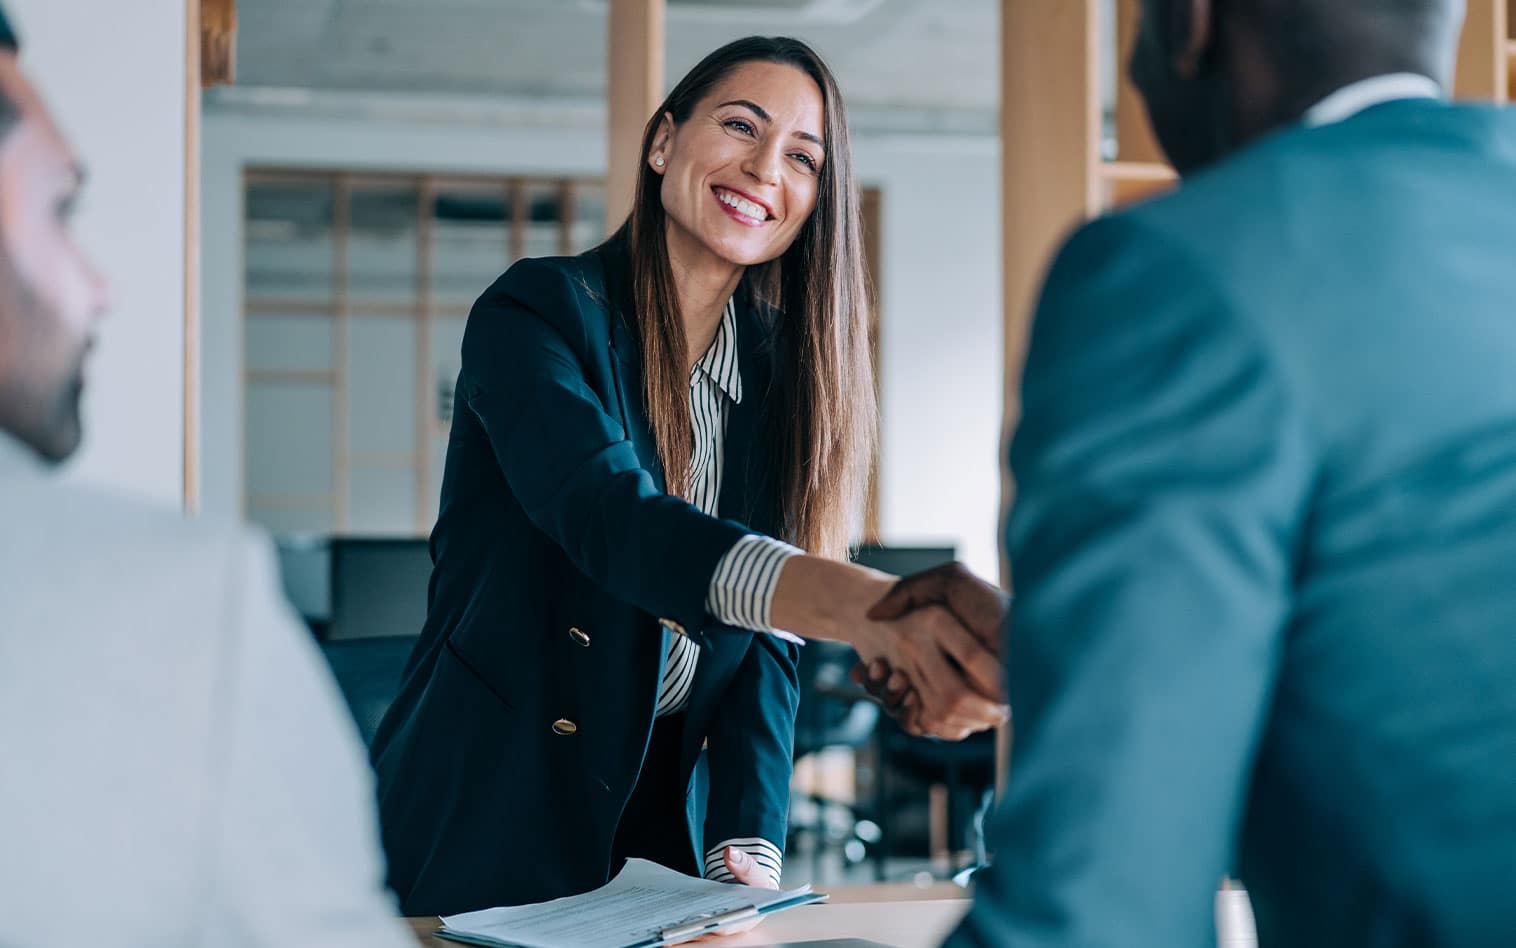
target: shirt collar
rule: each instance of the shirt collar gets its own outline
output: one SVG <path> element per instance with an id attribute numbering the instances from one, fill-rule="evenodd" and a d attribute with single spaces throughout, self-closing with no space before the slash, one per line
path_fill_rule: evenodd
<path id="1" fill-rule="evenodd" d="M 722 320 L 713 343 L 702 358 L 696 363 L 695 370 L 702 373 L 718 386 L 734 404 L 742 401 L 742 388 L 738 357 L 735 297 L 728 300 L 723 312 Z M 695 371 L 691 372 L 691 382 L 695 377 Z"/>
<path id="2" fill-rule="evenodd" d="M 1392 73 L 1372 77 L 1352 83 L 1330 94 L 1306 112 L 1302 122 L 1308 127 L 1317 127 L 1341 122 L 1369 108 L 1392 101 L 1407 99 L 1441 99 L 1445 94 L 1438 82 L 1429 77 L 1414 73 Z"/>

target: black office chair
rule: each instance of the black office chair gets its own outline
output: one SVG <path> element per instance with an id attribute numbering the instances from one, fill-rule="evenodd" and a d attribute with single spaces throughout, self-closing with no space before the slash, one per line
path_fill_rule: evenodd
<path id="1" fill-rule="evenodd" d="M 371 743 L 380 721 L 397 696 L 404 667 L 417 640 L 417 635 L 342 639 L 323 641 L 321 646 L 366 745 Z"/>
<path id="2" fill-rule="evenodd" d="M 932 839 L 929 831 L 927 852 L 934 861 L 946 856 L 949 876 L 962 867 L 953 863 L 953 853 L 968 852 L 971 866 L 985 862 L 983 818 L 993 801 L 996 761 L 995 731 L 978 734 L 959 742 L 920 738 L 904 733 L 891 721 L 881 724 L 878 735 L 882 758 L 887 761 L 892 775 L 912 780 L 918 786 L 941 787 L 943 792 L 938 801 L 945 804 L 946 812 L 938 814 L 947 833 L 944 838 Z M 894 800 L 885 800 L 883 805 L 892 807 Z"/>
<path id="3" fill-rule="evenodd" d="M 864 690 L 849 681 L 849 672 L 858 659 L 851 648 L 840 643 L 813 641 L 801 649 L 798 671 L 800 690 L 793 755 L 796 760 L 836 747 L 859 748 L 871 742 L 880 712 Z M 819 878 L 824 854 L 838 848 L 848 864 L 857 864 L 867 857 L 868 847 L 879 841 L 879 829 L 875 822 L 861 818 L 854 807 L 817 792 L 792 799 L 789 850 L 810 849 L 813 861 L 813 875 Z"/>
<path id="4" fill-rule="evenodd" d="M 884 881 L 886 861 L 898 847 L 897 816 L 902 801 L 891 782 L 903 778 L 919 785 L 943 786 L 947 802 L 947 839 L 934 841 L 951 852 L 967 848 L 982 860 L 982 814 L 994 784 L 995 746 L 993 733 L 978 735 L 964 742 L 946 742 L 909 736 L 887 719 L 874 730 L 879 765 L 875 780 L 874 817 L 882 829 L 875 853 L 876 878 Z M 933 547 L 862 546 L 855 554 L 856 563 L 897 575 L 908 575 L 956 560 L 956 549 L 949 546 Z M 933 847 L 929 839 L 928 854 L 934 856 Z"/>

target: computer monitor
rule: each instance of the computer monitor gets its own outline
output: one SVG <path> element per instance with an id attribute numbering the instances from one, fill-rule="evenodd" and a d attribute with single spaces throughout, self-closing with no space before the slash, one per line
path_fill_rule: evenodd
<path id="1" fill-rule="evenodd" d="M 414 636 L 420 633 L 426 617 L 428 589 L 432 566 L 427 540 L 423 538 L 387 539 L 353 538 L 334 538 L 331 542 L 331 612 L 327 638 L 331 640 L 393 636 Z"/>
<path id="2" fill-rule="evenodd" d="M 898 576 L 906 576 L 950 562 L 957 558 L 956 548 L 952 546 L 914 546 L 864 545 L 856 551 L 852 559 L 860 565 Z"/>
<path id="3" fill-rule="evenodd" d="M 278 563 L 284 593 L 290 604 L 318 637 L 323 634 L 331 613 L 331 582 L 330 539 L 324 536 L 301 536 L 278 537 L 276 541 Z"/>

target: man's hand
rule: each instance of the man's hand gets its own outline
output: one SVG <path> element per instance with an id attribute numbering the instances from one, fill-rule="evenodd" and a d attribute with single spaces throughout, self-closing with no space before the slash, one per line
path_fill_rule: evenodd
<path id="1" fill-rule="evenodd" d="M 930 605 L 942 605 L 949 611 L 989 649 L 998 656 L 1001 651 L 1002 626 L 1011 601 L 1009 595 L 997 587 L 977 577 L 960 562 L 953 562 L 901 579 L 887 595 L 871 608 L 867 618 L 878 621 L 895 619 L 911 611 Z"/>
<path id="2" fill-rule="evenodd" d="M 850 643 L 865 663 L 880 660 L 908 679 L 916 703 L 906 726 L 914 732 L 956 740 L 1006 719 L 997 635 L 983 631 L 991 624 L 984 614 L 983 585 L 976 580 L 966 586 L 937 578 L 937 572 L 902 583 L 895 577 L 859 566 L 801 554 L 786 560 L 775 588 L 771 611 L 773 625 L 807 637 Z M 896 614 L 886 621 L 867 618 L 871 608 Z M 963 622 L 945 607 L 948 602 L 958 605 L 971 620 Z M 997 592 L 990 597 L 990 612 L 998 612 L 1003 604 Z M 944 605 L 926 604 L 934 596 L 943 599 Z"/>
<path id="3" fill-rule="evenodd" d="M 923 606 L 886 622 L 865 622 L 852 643 L 865 664 L 882 663 L 909 683 L 910 695 L 903 700 L 902 725 L 909 733 L 958 740 L 1004 722 L 1008 716 L 1001 686 L 1001 661 L 951 613 L 939 606 Z"/>
<path id="4" fill-rule="evenodd" d="M 902 579 L 868 612 L 871 620 L 896 620 L 927 607 L 942 606 L 996 659 L 993 675 L 994 691 L 998 701 L 1000 674 L 999 659 L 1002 629 L 1010 598 L 1005 592 L 973 575 L 963 564 L 954 562 Z M 859 664 L 851 673 L 852 680 L 865 688 L 911 734 L 961 738 L 1004 722 L 1010 711 L 1001 704 L 992 712 L 980 706 L 977 715 L 965 707 L 948 723 L 923 712 L 922 703 L 910 677 L 884 658 L 876 657 Z M 982 692 L 985 673 L 981 670 L 974 677 Z"/>

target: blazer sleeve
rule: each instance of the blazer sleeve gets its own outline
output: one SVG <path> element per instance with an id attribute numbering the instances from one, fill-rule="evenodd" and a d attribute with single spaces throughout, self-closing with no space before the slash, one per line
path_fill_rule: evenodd
<path id="1" fill-rule="evenodd" d="M 473 307 L 464 337 L 459 389 L 464 409 L 478 417 L 506 480 L 532 522 L 563 549 L 577 568 L 607 592 L 656 616 L 676 621 L 697 638 L 706 623 L 706 597 L 718 562 L 749 530 L 740 524 L 708 516 L 684 500 L 660 492 L 638 458 L 613 405 L 607 405 L 588 382 L 584 367 L 590 345 L 583 308 L 600 306 L 564 271 L 541 260 L 520 261 Z"/>
<path id="2" fill-rule="evenodd" d="M 777 879 L 780 871 L 786 839 L 795 721 L 799 701 L 798 646 L 773 635 L 754 634 L 745 656 L 715 711 L 708 732 L 709 789 L 703 838 L 711 846 L 705 858 L 706 874 L 722 878 L 720 845 L 740 845 Z"/>
<path id="3" fill-rule="evenodd" d="M 1017 745 L 1005 799 L 990 829 L 995 865 L 978 879 L 975 905 L 950 946 L 1214 945 L 1213 895 L 1232 864 L 1233 849 L 1257 745 L 1272 700 L 1292 598 L 1295 552 L 1314 479 L 1312 436 L 1276 352 L 1233 308 L 1219 283 L 1165 233 L 1120 215 L 1091 225 L 1073 239 L 1052 271 L 1039 307 L 1024 379 L 1023 421 L 1010 452 L 1018 496 L 1006 533 L 1017 589 L 1008 631 L 1008 685 Z"/>

